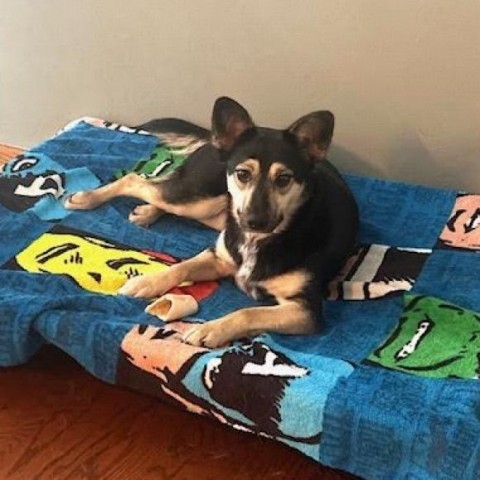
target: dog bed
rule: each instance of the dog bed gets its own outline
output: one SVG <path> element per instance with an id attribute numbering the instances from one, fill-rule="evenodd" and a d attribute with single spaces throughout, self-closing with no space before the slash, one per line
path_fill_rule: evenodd
<path id="1" fill-rule="evenodd" d="M 132 170 L 145 176 L 168 172 L 182 162 L 183 156 L 147 133 L 97 119 L 85 118 L 72 123 L 55 136 L 5 164 L 0 177 L 0 282 L 0 366 L 10 366 L 27 362 L 45 342 L 60 347 L 100 380 L 150 393 L 191 412 L 205 415 L 230 427 L 281 441 L 322 463 L 370 479 L 477 479 L 480 471 L 480 313 L 480 196 L 344 174 L 358 201 L 361 214 L 359 247 L 329 286 L 325 310 L 326 324 L 322 334 L 307 336 L 262 335 L 214 351 L 181 343 L 182 333 L 194 323 L 216 318 L 240 307 L 256 304 L 227 280 L 182 286 L 174 292 L 192 295 L 201 307 L 195 316 L 166 324 L 144 311 L 147 301 L 114 295 L 117 289 L 130 277 L 163 269 L 212 245 L 217 234 L 199 224 L 166 215 L 148 230 L 134 225 L 125 219 L 137 203 L 124 197 L 91 211 L 67 211 L 62 206 L 65 198 L 76 191 L 94 188 Z"/>

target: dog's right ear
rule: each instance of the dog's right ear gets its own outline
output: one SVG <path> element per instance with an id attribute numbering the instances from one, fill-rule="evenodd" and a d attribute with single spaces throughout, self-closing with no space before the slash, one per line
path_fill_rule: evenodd
<path id="1" fill-rule="evenodd" d="M 228 97 L 220 97 L 215 102 L 212 115 L 212 144 L 219 149 L 227 151 L 231 149 L 243 133 L 255 127 L 253 122 L 247 110 L 237 102 Z"/>

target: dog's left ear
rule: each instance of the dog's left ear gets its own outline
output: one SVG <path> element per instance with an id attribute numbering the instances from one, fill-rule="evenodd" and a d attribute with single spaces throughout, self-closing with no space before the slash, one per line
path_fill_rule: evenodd
<path id="1" fill-rule="evenodd" d="M 287 134 L 294 136 L 299 147 L 306 152 L 308 157 L 315 161 L 320 161 L 325 159 L 331 142 L 333 135 L 335 121 L 334 116 L 331 111 L 319 111 L 308 114 L 302 117 L 292 124 L 287 130 Z"/>

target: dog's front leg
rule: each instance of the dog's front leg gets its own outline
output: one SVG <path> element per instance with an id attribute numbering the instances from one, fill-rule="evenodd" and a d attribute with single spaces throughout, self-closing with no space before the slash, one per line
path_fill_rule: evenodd
<path id="1" fill-rule="evenodd" d="M 185 334 L 184 339 L 187 343 L 198 346 L 205 346 L 211 348 L 217 348 L 225 345 L 234 340 L 245 337 L 250 337 L 269 332 L 287 334 L 311 334 L 319 330 L 319 326 L 312 312 L 299 302 L 287 301 L 278 305 L 241 309 L 218 319 L 195 326 Z"/>
<path id="2" fill-rule="evenodd" d="M 166 271 L 161 272 L 148 275 L 135 277 L 127 281 L 118 293 L 122 295 L 126 295 L 135 297 L 152 298 L 160 296 L 184 282 L 192 282 L 214 280 L 232 275 L 236 271 L 236 266 L 217 256 L 214 250 L 209 249 L 204 251 L 192 258 L 179 263 L 172 266 Z"/>

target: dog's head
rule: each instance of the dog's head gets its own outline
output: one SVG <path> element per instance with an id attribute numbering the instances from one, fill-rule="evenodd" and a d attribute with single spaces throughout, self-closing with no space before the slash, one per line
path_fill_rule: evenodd
<path id="1" fill-rule="evenodd" d="M 228 97 L 221 97 L 215 102 L 212 118 L 212 143 L 221 150 L 227 162 L 227 184 L 231 198 L 232 214 L 244 231 L 264 235 L 280 232 L 286 228 L 295 213 L 311 194 L 312 172 L 315 163 L 325 158 L 332 138 L 334 126 L 334 115 L 328 111 L 317 111 L 302 117 L 284 131 L 256 127 L 247 111 L 238 103 Z"/>

